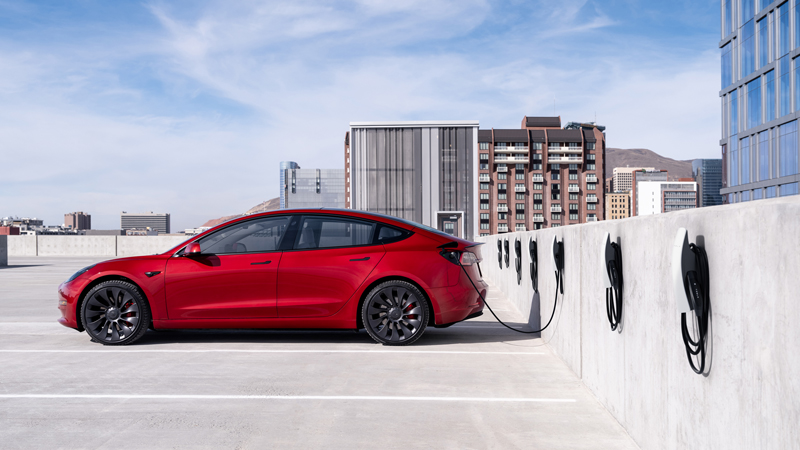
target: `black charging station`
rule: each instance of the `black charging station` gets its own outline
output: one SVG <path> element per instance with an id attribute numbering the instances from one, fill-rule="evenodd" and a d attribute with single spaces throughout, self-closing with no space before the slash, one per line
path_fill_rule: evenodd
<path id="1" fill-rule="evenodd" d="M 502 270 L 503 266 L 503 253 L 502 242 L 499 238 L 497 241 L 497 247 L 498 253 L 497 251 L 498 257 L 498 263 L 501 270 Z"/>
<path id="2" fill-rule="evenodd" d="M 534 292 L 538 292 L 538 254 L 537 241 L 532 237 L 529 242 L 529 252 L 531 261 L 530 266 L 530 276 Z"/>
<path id="3" fill-rule="evenodd" d="M 508 239 L 504 239 L 503 243 L 504 251 L 504 257 L 505 267 L 508 268 L 510 263 L 510 257 L 509 252 L 510 254 L 509 247 L 509 243 Z"/>
<path id="4" fill-rule="evenodd" d="M 622 262 L 621 247 L 616 243 L 611 241 L 609 233 L 605 233 L 602 243 L 602 247 L 601 251 L 604 258 L 604 279 L 606 290 L 606 303 L 607 317 L 612 331 L 617 330 L 622 331 L 621 325 L 623 305 L 623 287 Z"/>
<path id="5" fill-rule="evenodd" d="M 674 293 L 678 310 L 681 315 L 681 332 L 688 360 L 693 371 L 698 374 L 704 374 L 706 367 L 706 353 L 709 342 L 708 336 L 710 312 L 709 279 L 708 262 L 705 250 L 696 244 L 689 243 L 687 230 L 681 227 L 676 234 L 673 249 L 672 261 L 673 283 Z M 693 333 L 688 330 L 691 321 Z"/>
<path id="6" fill-rule="evenodd" d="M 521 284 L 521 277 L 522 279 L 521 270 L 522 265 L 521 250 L 521 242 L 519 238 L 516 238 L 514 246 L 515 252 L 515 267 L 517 275 L 517 281 L 518 285 Z"/>

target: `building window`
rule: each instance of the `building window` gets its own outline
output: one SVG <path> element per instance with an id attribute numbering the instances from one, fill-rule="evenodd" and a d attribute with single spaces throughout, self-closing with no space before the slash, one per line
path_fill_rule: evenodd
<path id="1" fill-rule="evenodd" d="M 532 155 L 532 159 L 535 161 L 539 161 L 541 162 L 542 157 L 541 153 L 535 153 Z"/>
<path id="2" fill-rule="evenodd" d="M 594 203 L 588 203 L 587 206 L 587 210 L 596 210 L 596 206 L 598 206 Z"/>
<path id="3" fill-rule="evenodd" d="M 551 193 L 551 199 L 554 200 L 560 200 L 560 193 L 552 192 Z"/>
<path id="4" fill-rule="evenodd" d="M 483 237 L 489 236 L 489 233 L 480 233 L 480 236 Z"/>
<path id="5" fill-rule="evenodd" d="M 507 173 L 498 173 L 497 176 L 498 176 L 498 180 L 506 180 L 507 178 Z"/>
<path id="6" fill-rule="evenodd" d="M 543 204 L 541 203 L 534 203 L 533 208 L 535 210 L 542 210 L 543 208 Z"/>
<path id="7" fill-rule="evenodd" d="M 577 180 L 578 178 L 578 174 L 576 173 L 569 173 L 568 178 L 569 176 L 569 180 Z"/>
<path id="8" fill-rule="evenodd" d="M 516 172 L 515 175 L 515 179 L 518 180 L 524 180 L 524 172 Z"/>
<path id="9" fill-rule="evenodd" d="M 577 211 L 578 209 L 578 204 L 574 203 L 570 203 L 569 206 L 570 211 Z"/>
<path id="10" fill-rule="evenodd" d="M 795 183 L 791 183 L 783 185 L 780 186 L 780 193 L 781 197 L 789 196 L 798 194 L 798 184 L 796 181 Z"/>
<path id="11" fill-rule="evenodd" d="M 489 183 L 480 183 L 480 189 L 483 190 L 488 190 L 489 188 Z"/>
<path id="12" fill-rule="evenodd" d="M 587 183 L 587 190 L 595 190 L 596 188 L 596 183 Z"/>
<path id="13" fill-rule="evenodd" d="M 798 162 L 797 125 L 797 121 L 792 121 L 779 127 L 779 141 L 780 155 L 779 168 L 781 177 L 786 176 L 793 175 L 798 173 Z"/>
<path id="14" fill-rule="evenodd" d="M 779 117 L 783 117 L 791 112 L 791 61 L 788 56 L 784 56 L 779 61 L 780 79 L 779 106 L 780 112 Z"/>
<path id="15" fill-rule="evenodd" d="M 540 142 L 533 142 L 532 145 L 532 149 L 537 150 L 541 150 L 542 148 L 542 143 Z"/>
<path id="16" fill-rule="evenodd" d="M 489 164 L 487 163 L 480 163 L 480 170 L 489 170 Z"/>
<path id="17" fill-rule="evenodd" d="M 569 213 L 569 220 L 573 221 L 577 221 L 578 219 L 578 214 Z"/>
<path id="18" fill-rule="evenodd" d="M 480 195 L 480 199 L 483 200 L 489 200 L 489 194 L 487 193 L 481 193 Z"/>
<path id="19" fill-rule="evenodd" d="M 560 174 L 557 172 L 551 172 L 551 180 L 559 180 L 560 178 Z"/>
<path id="20" fill-rule="evenodd" d="M 489 143 L 485 142 L 480 142 L 479 145 L 480 150 L 488 150 L 489 148 Z M 488 158 L 488 153 L 487 155 L 487 160 Z M 482 157 L 481 159 L 483 159 Z"/>
<path id="21" fill-rule="evenodd" d="M 517 183 L 516 185 L 515 183 L 515 191 L 518 190 L 524 190 L 524 183 L 522 184 Z"/>
<path id="22" fill-rule="evenodd" d="M 560 164 L 550 164 L 550 168 L 552 171 L 556 171 L 560 170 Z"/>
<path id="23" fill-rule="evenodd" d="M 742 65 L 741 68 L 742 72 L 741 76 L 744 77 L 755 71 L 755 24 L 753 20 L 748 20 L 741 28 L 741 35 L 742 43 L 740 49 L 742 61 Z M 746 0 L 744 4 L 748 3 Z"/>
<path id="24" fill-rule="evenodd" d="M 733 46 L 732 42 L 730 42 L 721 48 L 721 89 L 724 89 L 730 85 L 733 81 L 733 77 L 732 52 Z"/>
<path id="25" fill-rule="evenodd" d="M 729 100 L 730 126 L 729 128 L 731 136 L 738 134 L 738 92 L 735 88 L 729 95 Z"/>
<path id="26" fill-rule="evenodd" d="M 507 220 L 507 213 L 503 212 L 499 212 L 498 215 L 498 220 Z"/>
<path id="27" fill-rule="evenodd" d="M 542 183 L 533 183 L 533 190 L 542 190 L 543 188 L 543 187 Z"/>
<path id="28" fill-rule="evenodd" d="M 765 119 L 768 123 L 776 118 L 776 103 L 775 84 L 774 77 L 776 71 L 772 70 L 764 75 L 765 81 Z M 731 93 L 734 97 L 731 106 L 735 102 L 735 90 Z M 736 110 L 731 110 L 731 114 L 732 116 L 736 114 Z M 736 130 L 735 129 L 731 131 L 731 135 L 735 134 Z M 734 119 L 731 117 L 731 123 L 733 126 Z"/>
<path id="29" fill-rule="evenodd" d="M 762 113 L 761 108 L 761 79 L 760 77 L 747 84 L 748 98 L 748 128 L 756 127 L 761 124 Z"/>
<path id="30" fill-rule="evenodd" d="M 569 169 L 570 171 L 574 171 L 578 170 L 578 165 L 576 164 L 569 164 Z"/>
<path id="31" fill-rule="evenodd" d="M 793 61 L 794 68 L 793 73 L 794 71 L 795 95 L 795 109 L 796 111 L 800 110 L 800 69 L 800 58 L 795 58 Z"/>
<path id="32" fill-rule="evenodd" d="M 480 229 L 483 230 L 488 230 L 490 224 L 488 223 L 481 223 L 480 225 Z"/>
<path id="33" fill-rule="evenodd" d="M 778 9 L 779 21 L 779 43 L 778 47 L 779 51 L 779 56 L 782 56 L 786 54 L 790 51 L 790 37 L 789 14 L 789 2 L 784 2 Z"/>
<path id="34" fill-rule="evenodd" d="M 769 179 L 769 135 L 767 130 L 758 134 L 759 142 L 759 148 L 758 153 L 759 167 L 758 171 L 759 175 L 759 181 L 761 181 Z"/>
<path id="35" fill-rule="evenodd" d="M 487 153 L 481 153 L 480 156 L 480 160 L 483 161 L 488 161 L 489 159 L 489 154 Z"/>
<path id="36" fill-rule="evenodd" d="M 766 198 L 772 198 L 776 197 L 776 186 L 770 186 L 765 188 L 766 192 Z"/>
<path id="37" fill-rule="evenodd" d="M 516 220 L 520 221 L 525 220 L 525 214 L 523 213 L 517 213 L 516 216 Z"/>
<path id="38" fill-rule="evenodd" d="M 481 203 L 480 205 L 480 209 L 483 210 L 488 210 L 489 208 L 489 204 L 487 203 Z"/>
<path id="39" fill-rule="evenodd" d="M 536 163 L 532 164 L 532 170 L 537 170 L 537 171 L 542 169 L 542 164 L 540 163 Z"/>
<path id="40" fill-rule="evenodd" d="M 576 193 L 570 193 L 569 196 L 569 200 L 578 200 L 578 194 Z"/>
<path id="41" fill-rule="evenodd" d="M 556 212 L 552 213 L 551 214 L 551 219 L 555 221 L 556 220 L 561 220 L 561 214 L 559 213 L 554 213 Z"/>
<path id="42" fill-rule="evenodd" d="M 516 203 L 515 206 L 516 206 L 516 210 L 524 210 L 525 208 L 525 204 L 523 203 Z"/>
<path id="43" fill-rule="evenodd" d="M 587 165 L 586 169 L 589 170 L 593 171 L 596 170 L 595 165 L 595 163 L 587 163 Z"/>
<path id="44" fill-rule="evenodd" d="M 507 183 L 498 183 L 498 190 L 503 190 L 504 192 L 507 188 Z"/>
<path id="45" fill-rule="evenodd" d="M 487 220 L 487 222 L 490 218 L 490 217 L 489 213 L 481 213 L 480 215 L 480 219 L 483 220 Z"/>
<path id="46" fill-rule="evenodd" d="M 507 198 L 507 194 L 505 193 L 498 193 L 498 199 L 501 200 L 506 200 Z"/>
<path id="47" fill-rule="evenodd" d="M 740 155 L 741 153 L 741 184 L 746 184 L 750 182 L 750 177 L 749 179 L 750 171 L 750 137 L 741 140 Z"/>
<path id="48" fill-rule="evenodd" d="M 589 161 L 595 161 L 595 154 L 588 154 L 586 158 Z"/>
<path id="49" fill-rule="evenodd" d="M 588 142 L 587 145 L 587 149 L 590 150 L 595 150 L 595 145 L 597 145 L 593 142 Z"/>
<path id="50" fill-rule="evenodd" d="M 516 164 L 515 166 L 515 170 L 519 171 L 523 171 L 524 169 L 524 164 Z"/>

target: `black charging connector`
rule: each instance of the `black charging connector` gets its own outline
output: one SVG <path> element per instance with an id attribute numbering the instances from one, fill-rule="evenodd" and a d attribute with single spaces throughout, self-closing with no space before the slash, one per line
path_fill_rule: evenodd
<path id="1" fill-rule="evenodd" d="M 517 275 L 517 281 L 518 285 L 521 284 L 522 273 L 521 246 L 521 242 L 519 238 L 517 238 L 514 245 L 515 251 L 515 267 Z"/>
<path id="2" fill-rule="evenodd" d="M 707 255 L 704 249 L 694 244 L 690 244 L 689 248 L 694 253 L 697 271 L 688 271 L 684 279 L 684 287 L 691 309 L 693 313 L 691 319 L 687 318 L 687 313 L 681 313 L 681 332 L 688 360 L 693 371 L 698 374 L 703 374 L 706 367 L 706 353 L 708 341 L 708 329 L 710 313 L 709 281 L 708 262 Z M 689 332 L 688 320 L 692 320 L 696 338 Z"/>
<path id="3" fill-rule="evenodd" d="M 610 281 L 611 287 L 606 288 L 606 296 L 607 316 L 612 332 L 618 329 L 622 320 L 623 298 L 623 289 L 622 258 L 620 246 L 616 243 L 612 242 L 611 247 L 614 253 L 614 259 L 609 260 L 606 267 Z"/>

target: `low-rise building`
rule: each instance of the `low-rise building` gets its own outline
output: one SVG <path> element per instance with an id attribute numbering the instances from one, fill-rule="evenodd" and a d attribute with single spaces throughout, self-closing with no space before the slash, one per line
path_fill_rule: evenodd
<path id="1" fill-rule="evenodd" d="M 85 213 L 81 211 L 79 212 L 75 212 L 69 213 L 64 215 L 64 227 L 74 230 L 86 230 L 91 229 L 91 215 Z"/>
<path id="2" fill-rule="evenodd" d="M 121 214 L 121 229 L 126 230 L 137 229 L 141 230 L 149 228 L 165 234 L 170 233 L 170 213 L 156 213 L 152 212 L 138 213 L 128 213 L 124 211 Z"/>
<path id="3" fill-rule="evenodd" d="M 614 192 L 605 194 L 606 200 L 605 219 L 608 220 L 622 219 L 630 217 L 630 192 Z"/>
<path id="4" fill-rule="evenodd" d="M 697 207 L 697 183 L 692 181 L 640 181 L 637 187 L 637 215 L 649 215 L 688 209 L 693 209 Z"/>

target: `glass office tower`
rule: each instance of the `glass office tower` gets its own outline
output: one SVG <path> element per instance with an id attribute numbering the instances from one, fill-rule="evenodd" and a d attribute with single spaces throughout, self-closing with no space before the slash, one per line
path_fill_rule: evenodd
<path id="1" fill-rule="evenodd" d="M 800 11 L 800 0 L 789 0 L 782 3 L 763 0 L 722 0 L 721 82 L 722 134 L 720 142 L 722 157 L 721 192 L 724 202 L 733 203 L 764 198 L 797 194 L 800 181 L 798 119 L 800 115 Z M 703 197 L 709 192 L 704 190 Z"/>

